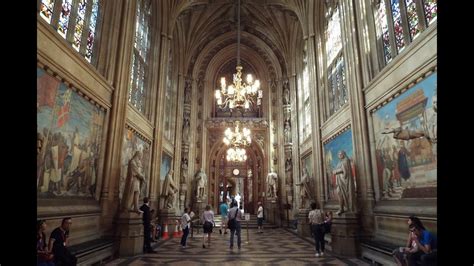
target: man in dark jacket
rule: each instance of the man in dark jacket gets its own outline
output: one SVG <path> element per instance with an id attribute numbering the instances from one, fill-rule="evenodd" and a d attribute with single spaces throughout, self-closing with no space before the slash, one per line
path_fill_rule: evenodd
<path id="1" fill-rule="evenodd" d="M 140 208 L 140 209 L 143 213 L 142 220 L 143 220 L 144 230 L 144 243 L 143 252 L 146 253 L 157 253 L 151 247 L 151 213 L 149 205 L 149 200 L 146 196 L 143 201 L 144 201 L 144 203 Z"/>

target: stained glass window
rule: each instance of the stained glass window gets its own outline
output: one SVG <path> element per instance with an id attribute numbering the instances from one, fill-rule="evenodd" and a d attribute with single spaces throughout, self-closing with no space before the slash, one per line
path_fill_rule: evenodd
<path id="1" fill-rule="evenodd" d="M 405 2 L 400 2 L 401 0 L 375 0 L 376 2 L 374 13 L 377 40 L 381 43 L 381 47 L 380 56 L 383 56 L 385 65 L 389 62 L 415 39 L 425 28 L 425 24 L 420 22 L 422 18 L 423 11 L 428 25 L 436 19 L 437 13 L 437 7 L 436 0 L 422 0 L 424 10 L 417 10 L 422 7 L 417 0 L 403 0 Z M 404 32 L 404 29 L 408 29 L 409 32 Z M 390 26 L 393 25 L 393 32 Z"/>
<path id="2" fill-rule="evenodd" d="M 420 32 L 419 25 L 419 21 L 418 16 L 416 12 L 416 5 L 414 0 L 405 0 L 405 2 L 407 13 L 408 20 L 409 24 L 410 34 L 412 40 L 417 37 L 419 32 Z"/>
<path id="3" fill-rule="evenodd" d="M 65 38 L 66 38 L 66 34 L 67 32 L 69 19 L 71 12 L 72 5 L 71 4 L 72 1 L 70 0 L 64 0 L 61 7 L 61 11 L 59 19 L 58 29 L 58 33 Z"/>
<path id="4" fill-rule="evenodd" d="M 42 0 L 39 11 L 40 15 L 45 21 L 53 26 L 61 36 L 71 43 L 73 48 L 85 57 L 88 62 L 92 62 L 93 52 L 93 47 L 96 40 L 96 34 L 97 22 L 99 14 L 99 0 Z"/>
<path id="5" fill-rule="evenodd" d="M 424 6 L 425 15 L 427 24 L 431 24 L 436 19 L 437 15 L 437 0 L 423 0 Z"/>
<path id="6" fill-rule="evenodd" d="M 327 39 L 326 43 L 327 61 L 330 62 L 334 59 L 342 48 L 341 28 L 340 25 L 340 18 L 339 14 L 338 9 L 336 9 L 331 17 L 328 24 L 328 28 L 326 33 Z"/>
<path id="7" fill-rule="evenodd" d="M 342 38 L 340 14 L 337 7 L 330 18 L 326 35 L 327 40 L 326 41 L 327 65 L 328 67 L 327 71 L 329 111 L 329 115 L 333 114 L 341 108 L 347 101 L 347 90 L 345 85 L 344 68 L 344 59 L 342 51 Z"/>
<path id="8" fill-rule="evenodd" d="M 386 63 L 390 62 L 391 58 L 392 60 L 391 51 L 390 40 L 388 23 L 387 22 L 387 14 L 386 12 L 384 0 L 381 0 L 378 6 L 376 14 L 376 20 L 375 20 L 377 25 L 376 29 L 377 33 L 377 39 L 381 41 L 382 42 L 384 58 Z"/>
<path id="9" fill-rule="evenodd" d="M 402 51 L 405 46 L 405 41 L 403 35 L 403 30 L 401 17 L 400 10 L 399 0 L 391 0 L 391 8 L 393 20 L 395 36 L 396 45 L 398 52 Z"/>
<path id="10" fill-rule="evenodd" d="M 53 12 L 54 4 L 54 0 L 42 0 L 41 2 L 40 11 L 40 15 L 46 22 L 51 23 L 51 20 Z"/>
<path id="11" fill-rule="evenodd" d="M 93 0 L 92 9 L 89 24 L 89 30 L 87 36 L 86 48 L 86 52 L 85 56 L 88 61 L 90 62 L 92 58 L 94 41 L 95 40 L 96 26 L 98 14 L 99 5 L 98 0 Z"/>
<path id="12" fill-rule="evenodd" d="M 132 56 L 131 81 L 129 93 L 129 101 L 139 112 L 145 113 L 145 100 L 147 84 L 147 79 L 148 59 L 147 57 L 150 46 L 150 39 L 148 33 L 150 29 L 151 15 L 151 4 L 149 0 L 141 0 L 137 2 L 137 11 L 135 27 L 135 32 L 134 47 Z"/>

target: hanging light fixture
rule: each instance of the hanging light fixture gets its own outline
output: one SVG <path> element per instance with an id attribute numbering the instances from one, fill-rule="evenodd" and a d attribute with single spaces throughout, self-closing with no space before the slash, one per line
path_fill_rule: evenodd
<path id="1" fill-rule="evenodd" d="M 221 88 L 215 90 L 215 97 L 217 101 L 217 105 L 221 108 L 228 107 L 231 111 L 235 108 L 245 108 L 245 111 L 249 109 L 251 104 L 254 105 L 260 106 L 263 93 L 260 87 L 260 82 L 258 79 L 254 81 L 252 75 L 248 74 L 246 77 L 246 82 L 242 81 L 242 70 L 243 68 L 240 63 L 240 0 L 238 0 L 238 18 L 237 41 L 237 64 L 236 68 L 237 72 L 233 76 L 233 84 L 227 86 L 225 77 L 222 77 L 220 83 Z"/>
<path id="2" fill-rule="evenodd" d="M 227 151 L 226 159 L 229 161 L 239 162 L 246 161 L 247 157 L 245 147 L 250 145 L 251 141 L 250 130 L 244 127 L 242 131 L 240 131 L 240 121 L 236 121 L 234 131 L 229 128 L 226 129 L 225 134 L 223 141 L 227 146 L 231 146 Z"/>

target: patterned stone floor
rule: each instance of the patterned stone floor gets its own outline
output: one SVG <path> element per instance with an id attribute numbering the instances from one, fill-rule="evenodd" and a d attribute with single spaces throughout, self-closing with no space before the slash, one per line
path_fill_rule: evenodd
<path id="1" fill-rule="evenodd" d="M 166 240 L 160 240 L 154 249 L 159 253 L 155 254 L 147 254 L 131 257 L 119 258 L 106 265 L 218 265 L 327 265 L 370 265 L 357 258 L 350 259 L 346 258 L 339 258 L 326 253 L 324 257 L 315 257 L 314 245 L 306 239 L 301 238 L 286 230 L 282 229 L 268 229 L 262 234 L 257 234 L 255 230 L 249 229 L 249 242 L 247 242 L 247 234 L 246 230 L 242 230 L 242 248 L 237 250 L 236 237 L 234 239 L 235 244 L 233 249 L 229 248 L 229 234 L 224 235 L 219 235 L 218 230 L 214 230 L 210 247 L 202 248 L 202 234 L 194 234 L 194 238 L 188 237 L 188 248 L 182 249 L 179 244 L 180 238 L 173 238 Z"/>

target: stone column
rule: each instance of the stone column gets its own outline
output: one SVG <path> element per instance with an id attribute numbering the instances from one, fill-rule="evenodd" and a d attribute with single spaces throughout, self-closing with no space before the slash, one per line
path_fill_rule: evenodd
<path id="1" fill-rule="evenodd" d="M 118 37 L 118 48 L 116 54 L 114 71 L 115 75 L 110 74 L 113 79 L 114 92 L 112 96 L 112 106 L 110 110 L 109 123 L 107 133 L 107 139 L 104 163 L 104 169 L 103 173 L 104 179 L 100 202 L 102 211 L 101 226 L 104 230 L 104 235 L 113 235 L 113 231 L 111 226 L 118 210 L 119 202 L 120 159 L 124 132 L 128 97 L 128 87 L 130 76 L 130 54 L 132 53 L 136 7 L 136 0 L 129 1 L 121 1 L 121 20 L 116 22 L 121 30 Z"/>

